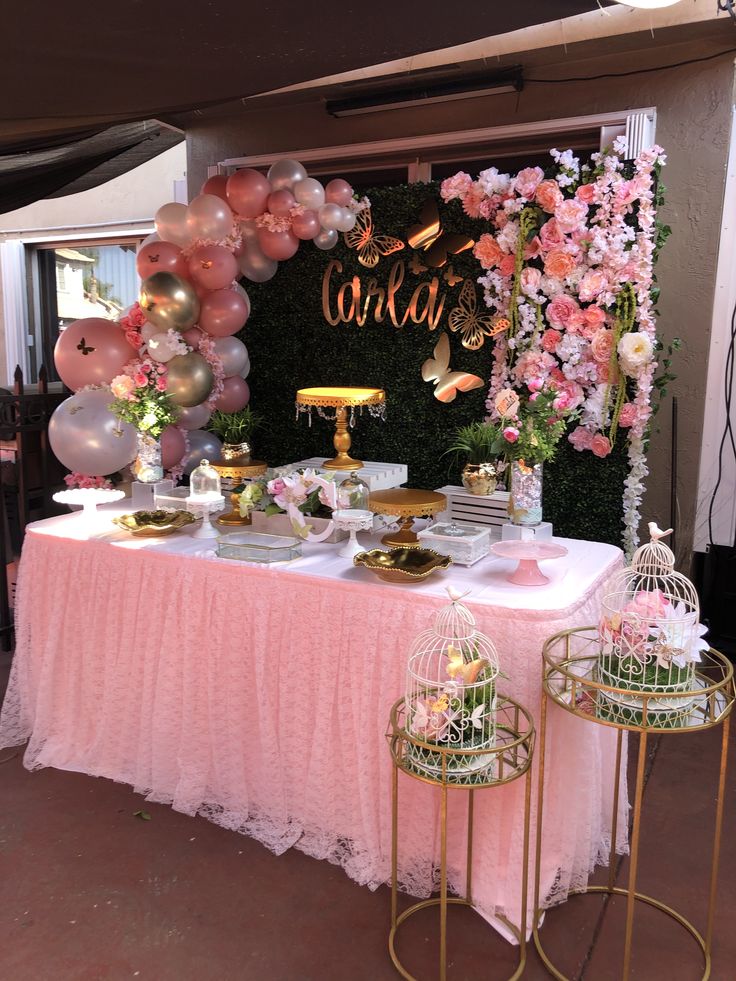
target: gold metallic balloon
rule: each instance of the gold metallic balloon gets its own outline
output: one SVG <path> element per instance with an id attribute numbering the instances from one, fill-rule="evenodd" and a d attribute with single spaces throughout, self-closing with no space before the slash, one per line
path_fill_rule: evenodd
<path id="1" fill-rule="evenodd" d="M 191 352 L 187 354 L 174 356 L 167 364 L 167 385 L 166 390 L 174 404 L 184 407 L 192 407 L 205 401 L 211 393 L 214 382 L 214 377 L 211 367 L 203 357 L 195 352 Z"/>
<path id="2" fill-rule="evenodd" d="M 139 297 L 139 301 L 148 321 L 164 331 L 172 328 L 179 331 L 185 331 L 197 322 L 200 310 L 200 304 L 194 287 L 182 277 L 170 272 L 162 271 L 149 276 L 142 284 Z"/>

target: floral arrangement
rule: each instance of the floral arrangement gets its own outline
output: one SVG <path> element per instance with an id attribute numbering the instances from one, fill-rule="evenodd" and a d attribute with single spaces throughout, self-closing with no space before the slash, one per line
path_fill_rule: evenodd
<path id="1" fill-rule="evenodd" d="M 570 407 L 570 399 L 566 391 L 558 392 L 554 385 L 543 386 L 542 382 L 536 379 L 531 382 L 531 391 L 521 399 L 511 388 L 500 391 L 494 401 L 494 408 L 499 420 L 500 438 L 494 446 L 495 450 L 503 454 L 507 460 L 529 465 L 546 462 L 552 459 L 570 421 L 577 415 Z"/>
<path id="2" fill-rule="evenodd" d="M 579 409 L 579 423 L 567 436 L 576 450 L 604 457 L 610 453 L 620 429 L 626 430 L 630 470 L 624 493 L 624 540 L 628 552 L 635 547 L 646 466 L 645 453 L 656 362 L 654 259 L 669 230 L 656 223 L 655 209 L 661 198 L 656 177 L 666 158 L 660 147 L 645 150 L 630 164 L 624 164 L 625 142 L 615 141 L 612 151 L 593 154 L 590 164 L 584 164 L 570 151 L 551 150 L 553 166 L 547 175 L 540 167 L 524 168 L 514 177 L 490 167 L 475 180 L 461 172 L 444 181 L 440 190 L 444 201 L 458 199 L 468 217 L 486 219 L 492 228 L 475 243 L 474 254 L 485 272 L 479 279 L 487 306 L 509 326 L 497 336 L 487 405 L 491 418 L 497 418 L 495 395 L 508 387 L 527 395 L 553 384 L 559 396 L 566 395 L 569 409 Z"/>
<path id="3" fill-rule="evenodd" d="M 165 428 L 176 420 L 176 408 L 166 392 L 166 365 L 146 357 L 131 361 L 125 368 L 124 373 L 113 378 L 110 388 L 114 399 L 109 409 L 120 419 L 131 424 L 141 433 L 158 439 Z"/>
<path id="4" fill-rule="evenodd" d="M 69 489 L 90 489 L 113 490 L 115 486 L 110 479 L 102 476 L 90 476 L 74 471 L 64 477 L 64 482 Z"/>
<path id="5" fill-rule="evenodd" d="M 336 500 L 336 487 L 334 476 L 319 474 L 311 468 L 292 470 L 285 468 L 270 472 L 265 479 L 252 481 L 246 484 L 239 497 L 240 516 L 247 517 L 255 510 L 262 511 L 268 516 L 286 513 L 290 515 L 295 533 L 305 538 L 313 526 L 299 520 L 298 515 L 309 517 L 330 517 Z"/>
<path id="6" fill-rule="evenodd" d="M 136 301 L 124 316 L 119 319 L 118 323 L 124 331 L 127 340 L 136 350 L 140 350 L 144 343 L 141 334 L 141 330 L 146 320 L 144 312 L 137 301 Z"/>

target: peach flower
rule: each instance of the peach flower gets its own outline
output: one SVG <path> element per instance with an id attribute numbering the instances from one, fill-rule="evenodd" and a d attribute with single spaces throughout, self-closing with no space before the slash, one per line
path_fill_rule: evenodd
<path id="1" fill-rule="evenodd" d="M 516 257 L 513 255 L 505 255 L 499 264 L 499 272 L 504 276 L 511 276 L 514 274 L 516 262 Z"/>
<path id="2" fill-rule="evenodd" d="M 554 353 L 556 347 L 562 338 L 562 335 L 560 331 L 553 329 L 548 329 L 542 334 L 541 341 L 541 345 L 544 350 L 550 353 Z"/>
<path id="3" fill-rule="evenodd" d="M 555 210 L 555 216 L 559 229 L 565 233 L 571 233 L 577 230 L 587 218 L 587 206 L 583 203 L 574 199 L 568 199 L 562 201 Z"/>
<path id="4" fill-rule="evenodd" d="M 596 433 L 592 438 L 590 448 L 594 455 L 600 458 L 604 458 L 610 454 L 612 447 L 609 439 L 600 433 Z"/>
<path id="5" fill-rule="evenodd" d="M 527 199 L 532 199 L 536 192 L 544 177 L 544 173 L 540 167 L 529 167 L 519 171 L 514 181 L 514 186 L 518 194 Z"/>
<path id="6" fill-rule="evenodd" d="M 111 381 L 111 392 L 115 398 L 127 398 L 134 390 L 136 386 L 132 378 L 126 375 L 118 375 Z"/>
<path id="7" fill-rule="evenodd" d="M 552 277 L 560 279 L 564 279 L 572 273 L 576 266 L 575 259 L 568 253 L 560 249 L 549 252 L 544 261 L 544 269 L 546 274 Z"/>
<path id="8" fill-rule="evenodd" d="M 594 203 L 595 191 L 594 184 L 590 183 L 588 184 L 583 184 L 578 187 L 575 194 L 576 199 L 587 205 Z"/>
<path id="9" fill-rule="evenodd" d="M 605 276 L 600 270 L 594 269 L 590 269 L 583 277 L 579 285 L 579 296 L 581 301 L 588 302 L 597 298 L 600 293 L 604 291 L 607 285 L 607 281 Z"/>
<path id="10" fill-rule="evenodd" d="M 542 209 L 550 214 L 554 214 L 556 210 L 563 200 L 563 195 L 556 181 L 549 179 L 541 182 L 536 190 L 536 200 Z"/>
<path id="11" fill-rule="evenodd" d="M 504 255 L 503 251 L 495 238 L 488 233 L 481 235 L 473 250 L 473 254 L 478 260 L 483 268 L 490 269 L 499 264 Z"/>
<path id="12" fill-rule="evenodd" d="M 613 350 L 614 335 L 613 331 L 603 328 L 597 330 L 591 340 L 591 350 L 594 360 L 599 363 L 609 363 Z"/>
<path id="13" fill-rule="evenodd" d="M 626 402 L 621 408 L 618 421 L 619 425 L 626 428 L 630 427 L 637 421 L 638 411 L 634 403 Z"/>
<path id="14" fill-rule="evenodd" d="M 521 291 L 528 295 L 535 295 L 540 288 L 541 284 L 542 274 L 540 270 L 532 267 L 523 268 L 520 279 Z"/>
<path id="15" fill-rule="evenodd" d="M 555 218 L 551 218 L 541 227 L 539 235 L 542 247 L 546 251 L 561 247 L 565 244 L 565 238 L 559 227 Z"/>

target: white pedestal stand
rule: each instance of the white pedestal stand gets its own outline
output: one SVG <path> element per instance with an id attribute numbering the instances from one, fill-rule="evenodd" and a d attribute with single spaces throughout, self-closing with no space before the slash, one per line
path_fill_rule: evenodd
<path id="1" fill-rule="evenodd" d="M 194 514 L 202 517 L 201 525 L 192 533 L 192 537 L 200 539 L 209 539 L 216 538 L 222 533 L 212 525 L 210 519 L 210 514 L 223 510 L 225 505 L 225 498 L 221 495 L 215 495 L 204 497 L 197 497 L 190 495 L 186 500 L 187 510 Z"/>
<path id="2" fill-rule="evenodd" d="M 339 550 L 337 554 L 342 557 L 351 559 L 357 554 L 366 550 L 357 540 L 357 532 L 362 530 L 369 531 L 373 529 L 373 513 L 367 510 L 359 509 L 338 509 L 333 512 L 333 520 L 335 525 L 342 530 L 349 531 L 350 537 Z"/>
<path id="3" fill-rule="evenodd" d="M 114 502 L 122 499 L 126 496 L 123 491 L 92 488 L 76 488 L 58 492 L 53 495 L 53 500 L 60 504 L 82 506 L 82 517 L 91 521 L 97 517 L 97 505 Z"/>

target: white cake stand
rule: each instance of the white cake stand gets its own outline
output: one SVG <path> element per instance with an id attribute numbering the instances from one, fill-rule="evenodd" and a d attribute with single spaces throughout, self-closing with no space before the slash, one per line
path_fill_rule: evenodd
<path id="1" fill-rule="evenodd" d="M 201 525 L 192 532 L 192 537 L 200 539 L 208 539 L 217 538 L 222 532 L 213 526 L 210 520 L 210 515 L 225 508 L 225 499 L 223 495 L 214 495 L 203 497 L 190 495 L 185 499 L 187 510 L 194 514 L 202 517 Z"/>
<path id="2" fill-rule="evenodd" d="M 499 557 L 518 560 L 518 565 L 514 571 L 506 577 L 508 581 L 517 585 L 530 586 L 546 585 L 550 580 L 539 568 L 537 561 L 562 557 L 568 553 L 567 548 L 552 542 L 534 541 L 508 540 L 492 544 L 491 551 Z"/>
<path id="3" fill-rule="evenodd" d="M 367 510 L 359 509 L 338 509 L 333 512 L 333 520 L 336 527 L 349 532 L 351 536 L 340 549 L 337 554 L 342 557 L 351 558 L 366 549 L 357 541 L 357 532 L 362 530 L 369 531 L 373 529 L 373 513 Z"/>
<path id="4" fill-rule="evenodd" d="M 55 493 L 52 498 L 58 503 L 70 505 L 82 506 L 82 515 L 88 519 L 93 519 L 97 513 L 97 506 L 103 504 L 114 502 L 126 497 L 122 490 L 95 488 L 74 488 Z"/>

